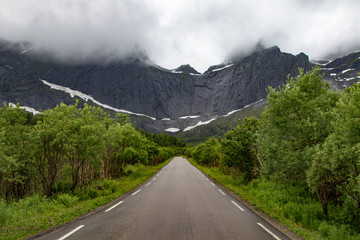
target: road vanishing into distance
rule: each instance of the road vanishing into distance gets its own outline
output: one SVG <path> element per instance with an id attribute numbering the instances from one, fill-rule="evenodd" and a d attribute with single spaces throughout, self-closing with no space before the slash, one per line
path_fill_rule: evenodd
<path id="1" fill-rule="evenodd" d="M 150 239 L 172 240 L 199 239 L 209 240 L 214 239 L 241 239 L 248 240 L 289 239 L 288 237 L 269 224 L 209 179 L 189 163 L 186 159 L 178 157 L 172 160 L 155 175 L 125 197 L 121 198 L 115 203 L 92 215 L 59 228 L 41 237 L 40 239 L 68 239 L 94 240 L 107 239 Z"/>

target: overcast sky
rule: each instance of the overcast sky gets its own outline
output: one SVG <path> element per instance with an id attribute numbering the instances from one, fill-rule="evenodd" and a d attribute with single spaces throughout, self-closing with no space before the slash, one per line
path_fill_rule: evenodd
<path id="1" fill-rule="evenodd" d="M 0 0 L 0 38 L 12 41 L 28 40 L 34 44 L 35 48 L 50 51 L 60 58 L 80 60 L 95 56 L 105 56 L 111 54 L 118 56 L 124 56 L 136 46 L 146 50 L 150 58 L 159 65 L 169 69 L 188 63 L 202 73 L 211 65 L 221 63 L 234 52 L 248 52 L 261 40 L 266 47 L 278 45 L 282 51 L 296 54 L 303 52 L 316 59 L 336 52 L 346 53 L 360 49 L 360 0 L 354 0 Z"/>

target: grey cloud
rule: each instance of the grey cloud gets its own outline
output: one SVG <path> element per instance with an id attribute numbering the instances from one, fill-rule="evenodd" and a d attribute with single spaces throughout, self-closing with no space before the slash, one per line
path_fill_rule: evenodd
<path id="1" fill-rule="evenodd" d="M 302 52 L 309 54 L 311 58 L 325 57 L 334 54 L 344 54 L 359 47 L 360 26 L 357 21 L 360 10 L 360 2 L 356 0 L 337 1 L 333 0 L 254 0 L 250 1 L 242 0 L 136 0 L 119 1 L 113 0 L 104 1 L 96 0 L 67 0 L 59 1 L 51 0 L 15 1 L 0 0 L 0 37 L 10 40 L 28 40 L 34 43 L 36 48 L 52 52 L 58 57 L 63 59 L 80 60 L 111 55 L 121 57 L 127 54 L 136 46 L 146 49 L 152 59 L 160 65 L 169 68 L 175 68 L 181 64 L 189 63 L 202 72 L 211 65 L 219 63 L 235 52 L 246 53 L 255 47 L 259 40 L 267 47 L 277 45 L 284 51 L 296 54 Z"/>

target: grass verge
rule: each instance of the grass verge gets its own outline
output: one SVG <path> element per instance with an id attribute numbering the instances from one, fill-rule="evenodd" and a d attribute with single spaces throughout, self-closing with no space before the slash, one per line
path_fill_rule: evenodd
<path id="1" fill-rule="evenodd" d="M 161 168 L 168 163 L 171 159 L 169 159 L 156 166 L 149 166 L 139 165 L 131 166 L 127 175 L 115 180 L 103 180 L 95 183 L 82 189 L 78 189 L 73 193 L 60 193 L 49 199 L 40 195 L 34 195 L 9 204 L 0 199 L 0 239 L 22 239 L 68 222 L 81 216 L 121 196 L 135 188 L 144 182 L 157 172 Z"/>
<path id="2" fill-rule="evenodd" d="M 202 171 L 210 177 L 251 204 L 264 213 L 283 224 L 289 229 L 305 239 L 312 240 L 324 240 L 328 239 L 333 240 L 360 240 L 360 235 L 352 230 L 350 226 L 338 224 L 342 218 L 340 209 L 330 205 L 329 218 L 327 221 L 322 212 L 321 204 L 315 199 L 311 198 L 305 190 L 290 186 L 280 186 L 274 182 L 257 179 L 246 185 L 242 178 L 234 178 L 221 172 L 219 168 L 202 166 L 192 159 L 188 159 L 190 163 Z"/>

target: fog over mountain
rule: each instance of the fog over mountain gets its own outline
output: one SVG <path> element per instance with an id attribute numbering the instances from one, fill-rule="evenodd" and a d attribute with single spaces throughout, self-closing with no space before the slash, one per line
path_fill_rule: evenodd
<path id="1" fill-rule="evenodd" d="M 171 0 L 129 0 L 125 1 L 109 0 L 105 1 L 95 0 L 81 0 L 77 1 L 67 0 L 58 1 L 40 0 L 0 0 L 0 38 L 12 41 L 31 41 L 35 51 L 44 51 L 68 62 L 75 62 L 98 58 L 117 58 L 126 56 L 135 47 L 145 49 L 152 60 L 161 66 L 172 69 L 187 63 L 202 73 L 211 65 L 221 62 L 235 52 L 241 54 L 250 52 L 260 40 L 266 48 L 277 44 L 283 51 L 293 53 L 306 52 L 312 58 L 336 57 L 360 49 L 358 38 L 360 34 L 360 26 L 357 21 L 360 10 L 360 2 L 356 0 L 274 0 L 270 1 L 262 0 L 247 1 L 243 0 Z"/>

